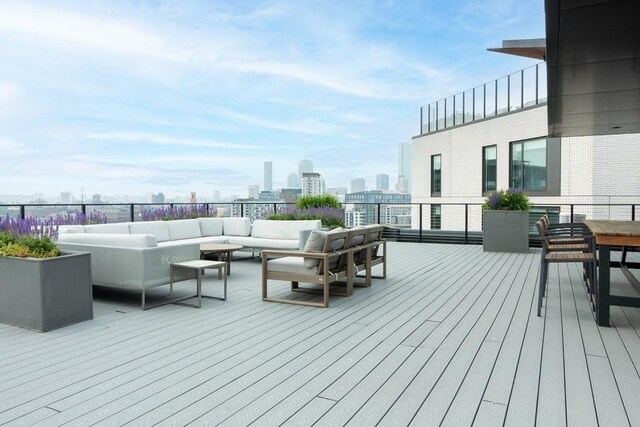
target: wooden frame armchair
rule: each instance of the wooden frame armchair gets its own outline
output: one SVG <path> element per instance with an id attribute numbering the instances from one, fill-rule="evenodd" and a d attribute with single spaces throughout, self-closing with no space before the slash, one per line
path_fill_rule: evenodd
<path id="1" fill-rule="evenodd" d="M 353 292 L 354 265 L 353 258 L 354 251 L 350 247 L 350 231 L 323 232 L 315 229 L 312 234 L 316 234 L 315 238 L 321 235 L 325 236 L 321 252 L 307 252 L 272 250 L 262 250 L 262 297 L 263 301 L 277 302 L 325 308 L 329 306 L 329 295 L 351 296 Z M 291 281 L 291 291 L 318 293 L 323 295 L 323 302 L 313 302 L 304 300 L 268 297 L 268 281 L 270 280 Z M 339 291 L 331 290 L 330 284 L 346 280 L 346 287 Z M 320 288 L 300 287 L 300 283 L 306 283 L 320 285 Z M 268 258 L 279 257 L 272 259 Z"/>
<path id="2" fill-rule="evenodd" d="M 354 258 L 356 277 L 364 277 L 365 281 L 362 283 L 355 282 L 355 286 L 362 287 L 369 287 L 372 283 L 372 278 L 386 279 L 387 271 L 387 250 L 386 241 L 382 237 L 384 226 L 371 226 L 361 229 L 354 230 L 354 232 L 364 230 L 364 239 L 362 244 L 358 246 L 358 251 L 354 254 Z M 382 265 L 382 275 L 372 275 L 372 267 L 378 265 Z M 364 276 L 362 276 L 356 274 L 364 271 Z"/>

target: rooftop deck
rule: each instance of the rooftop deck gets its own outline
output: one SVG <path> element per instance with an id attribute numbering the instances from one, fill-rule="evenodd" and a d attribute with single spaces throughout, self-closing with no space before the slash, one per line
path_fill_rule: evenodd
<path id="1" fill-rule="evenodd" d="M 640 425 L 640 310 L 633 308 L 611 308 L 612 328 L 599 328 L 595 324 L 578 265 L 551 265 L 545 318 L 534 316 L 540 250 L 525 254 L 483 253 L 480 246 L 389 243 L 388 280 L 377 280 L 371 288 L 357 288 L 351 298 L 332 297 L 330 309 L 322 309 L 262 302 L 260 298 L 260 262 L 248 260 L 234 262 L 227 301 L 204 300 L 202 309 L 169 305 L 142 312 L 139 308 L 139 295 L 101 292 L 95 299 L 95 320 L 41 334 L 0 325 L 0 425 L 48 426 L 69 425 L 249 425 L 439 425 L 551 425 L 607 426 Z M 212 271 L 205 287 L 207 293 L 219 293 L 221 285 Z M 618 293 L 630 292 L 621 273 L 611 280 Z"/>

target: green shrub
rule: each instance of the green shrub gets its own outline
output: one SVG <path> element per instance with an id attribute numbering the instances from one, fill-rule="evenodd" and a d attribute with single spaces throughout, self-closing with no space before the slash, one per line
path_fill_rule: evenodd
<path id="1" fill-rule="evenodd" d="M 326 194 L 322 195 L 309 195 L 303 196 L 298 199 L 295 206 L 299 209 L 322 208 L 322 207 L 339 208 L 343 207 L 339 201 L 336 196 Z"/>
<path id="2" fill-rule="evenodd" d="M 505 190 L 500 190 L 489 194 L 485 200 L 483 208 L 486 210 L 515 210 L 528 211 L 530 208 L 530 204 L 528 196 L 522 190 L 512 189 Z"/>

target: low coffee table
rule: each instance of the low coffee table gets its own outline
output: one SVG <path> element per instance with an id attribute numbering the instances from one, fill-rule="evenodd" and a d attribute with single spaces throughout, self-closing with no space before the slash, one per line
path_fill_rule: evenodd
<path id="1" fill-rule="evenodd" d="M 210 254 L 214 254 L 218 255 L 218 260 L 222 261 L 227 263 L 227 275 L 231 275 L 230 269 L 232 254 L 234 251 L 242 249 L 242 245 L 224 244 L 200 244 L 200 255 L 201 259 L 205 259 L 205 255 Z"/>

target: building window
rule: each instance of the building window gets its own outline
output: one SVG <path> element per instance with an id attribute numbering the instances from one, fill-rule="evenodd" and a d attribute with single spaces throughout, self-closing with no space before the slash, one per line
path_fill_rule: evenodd
<path id="1" fill-rule="evenodd" d="M 494 191 L 497 189 L 497 146 L 495 145 L 483 147 L 483 165 L 482 188 L 483 193 Z"/>
<path id="2" fill-rule="evenodd" d="M 441 196 L 441 155 L 432 155 L 431 158 L 431 196 Z"/>
<path id="3" fill-rule="evenodd" d="M 439 205 L 432 204 L 431 207 L 431 222 L 430 220 L 432 230 L 440 230 L 441 228 L 441 205 L 437 204 Z"/>
<path id="4" fill-rule="evenodd" d="M 543 138 L 531 140 L 515 142 L 511 143 L 511 154 L 510 187 L 527 191 L 545 191 L 547 188 L 547 140 Z"/>

